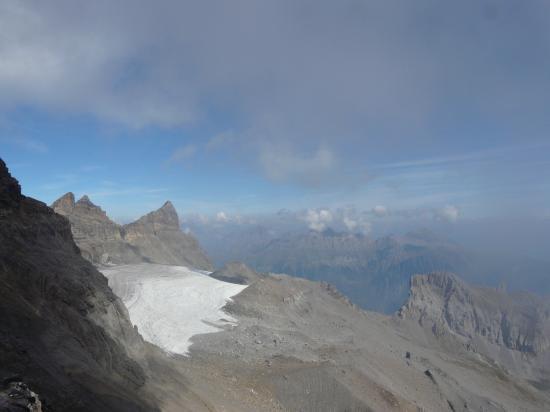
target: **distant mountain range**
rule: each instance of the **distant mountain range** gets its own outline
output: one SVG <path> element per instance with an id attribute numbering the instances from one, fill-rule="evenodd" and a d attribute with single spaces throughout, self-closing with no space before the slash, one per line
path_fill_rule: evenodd
<path id="1" fill-rule="evenodd" d="M 258 270 L 292 274 L 314 280 L 322 280 L 331 283 L 354 302 L 364 308 L 390 313 L 398 309 L 407 297 L 410 277 L 414 274 L 436 271 L 460 271 L 466 264 L 463 251 L 456 245 L 433 238 L 424 233 L 410 234 L 403 236 L 391 236 L 378 239 L 373 239 L 360 234 L 338 233 L 328 229 L 322 232 L 311 231 L 307 233 L 288 236 L 273 240 L 258 249 L 245 260 Z"/>
<path id="2" fill-rule="evenodd" d="M 79 247 L 84 258 L 95 264 L 115 264 L 144 262 L 188 266 L 200 269 L 209 270 L 213 268 L 210 261 L 194 237 L 181 231 L 178 215 L 172 203 L 168 201 L 159 209 L 150 213 L 131 223 L 124 225 L 119 225 L 111 220 L 100 207 L 92 203 L 87 195 L 75 202 L 74 194 L 69 192 L 54 202 L 51 206 L 56 212 L 68 218 L 71 224 L 71 229 L 76 243 Z"/>
<path id="3" fill-rule="evenodd" d="M 411 275 L 439 271 L 449 271 L 457 273 L 467 279 L 490 286 L 506 286 L 511 290 L 528 290 L 541 294 L 550 294 L 550 262 L 507 255 L 493 256 L 468 249 L 456 243 L 435 235 L 427 230 L 419 230 L 399 236 L 395 235 L 373 238 L 362 234 L 339 232 L 329 229 L 319 231 L 275 233 L 260 225 L 243 228 L 233 227 L 233 231 L 208 233 L 208 228 L 194 230 L 216 264 L 221 265 L 231 260 L 241 260 L 257 270 L 265 272 L 285 273 L 310 279 L 330 282 L 355 303 L 366 309 L 392 313 L 397 310 L 407 297 Z"/>

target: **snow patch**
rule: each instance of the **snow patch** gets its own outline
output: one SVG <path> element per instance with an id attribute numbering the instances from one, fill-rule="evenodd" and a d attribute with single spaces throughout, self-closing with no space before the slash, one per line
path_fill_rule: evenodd
<path id="1" fill-rule="evenodd" d="M 169 352 L 187 355 L 191 344 L 190 340 L 192 336 L 199 334 L 217 332 L 222 326 L 236 321 L 222 310 L 224 305 L 248 286 L 223 282 L 208 276 L 208 272 L 190 269 L 186 267 L 151 264 L 140 264 L 136 265 L 126 265 L 100 269 L 108 279 L 110 287 L 122 300 L 128 309 L 131 321 L 137 327 L 143 338 Z"/>

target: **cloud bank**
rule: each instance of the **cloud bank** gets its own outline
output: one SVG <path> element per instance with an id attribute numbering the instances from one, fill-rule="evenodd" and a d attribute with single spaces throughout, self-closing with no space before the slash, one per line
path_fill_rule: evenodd
<path id="1" fill-rule="evenodd" d="M 229 113 L 232 119 L 231 138 L 238 141 L 230 150 L 250 149 L 253 156 L 259 156 L 261 170 L 274 181 L 295 181 L 318 186 L 337 166 L 336 161 L 344 152 L 363 153 L 365 147 L 374 145 L 392 147 L 397 141 L 404 149 L 425 135 L 427 130 L 440 130 L 442 118 L 450 119 L 456 111 L 474 113 L 476 118 L 499 119 L 502 127 L 523 131 L 546 123 L 549 98 L 544 85 L 549 85 L 550 27 L 550 5 L 545 0 L 519 3 L 513 1 L 445 2 L 431 1 L 296 1 L 258 2 L 246 0 L 205 2 L 199 1 L 95 1 L 84 4 L 63 0 L 51 2 L 7 0 L 0 4 L 0 110 L 7 112 L 24 106 L 56 113 L 83 114 L 135 130 L 150 127 L 175 128 L 212 122 L 218 113 Z M 265 144 L 286 142 L 273 151 Z M 229 132 L 219 129 L 217 137 Z"/>

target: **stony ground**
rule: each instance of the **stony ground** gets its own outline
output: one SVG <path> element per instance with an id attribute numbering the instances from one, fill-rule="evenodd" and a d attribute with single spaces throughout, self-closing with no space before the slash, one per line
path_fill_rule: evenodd
<path id="1" fill-rule="evenodd" d="M 550 409 L 550 394 L 507 372 L 488 358 L 470 350 L 463 343 L 450 336 L 438 337 L 415 322 L 359 310 L 328 285 L 280 275 L 260 277 L 225 306 L 226 313 L 237 320 L 236 324 L 227 325 L 221 332 L 194 336 L 188 357 L 173 355 L 166 357 L 155 355 L 149 357 L 150 375 L 148 389 L 166 411 L 192 410 L 229 411 L 446 411 L 538 411 Z"/>

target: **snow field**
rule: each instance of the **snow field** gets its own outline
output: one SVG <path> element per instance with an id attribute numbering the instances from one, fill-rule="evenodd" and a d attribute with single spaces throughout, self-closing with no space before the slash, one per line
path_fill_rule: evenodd
<path id="1" fill-rule="evenodd" d="M 131 321 L 138 329 L 143 338 L 169 352 L 187 355 L 191 344 L 190 340 L 193 335 L 216 332 L 224 324 L 237 322 L 222 310 L 223 306 L 234 296 L 247 287 L 246 285 L 239 285 L 216 280 L 201 271 L 196 271 L 185 267 L 150 264 L 139 264 L 113 267 L 100 270 L 109 280 L 109 284 L 115 293 L 121 298 L 128 309 Z"/>

